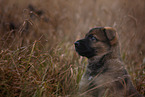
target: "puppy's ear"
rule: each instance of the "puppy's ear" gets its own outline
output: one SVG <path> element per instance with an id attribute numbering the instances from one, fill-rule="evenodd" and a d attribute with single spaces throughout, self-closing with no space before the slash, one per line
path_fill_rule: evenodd
<path id="1" fill-rule="evenodd" d="M 118 41 L 118 36 L 116 30 L 111 27 L 104 27 L 104 31 L 106 36 L 110 43 L 112 45 L 116 44 Z"/>

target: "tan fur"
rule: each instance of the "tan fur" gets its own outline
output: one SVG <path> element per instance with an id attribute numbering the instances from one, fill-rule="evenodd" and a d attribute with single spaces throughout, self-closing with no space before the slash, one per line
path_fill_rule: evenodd
<path id="1" fill-rule="evenodd" d="M 97 49 L 97 51 L 96 55 L 90 58 L 88 58 L 88 64 L 85 72 L 80 82 L 79 91 L 79 96 L 84 97 L 144 97 L 138 93 L 132 84 L 130 77 L 127 72 L 125 68 L 124 69 L 124 64 L 121 59 L 120 54 L 119 46 L 118 35 L 116 31 L 113 28 L 109 27 L 101 27 L 103 28 L 99 28 L 91 30 L 90 32 L 86 34 L 86 38 L 87 37 L 90 35 L 92 35 L 98 39 L 98 41 L 96 42 L 92 42 L 90 46 Z M 96 71 L 94 71 L 95 69 L 96 67 Z"/>

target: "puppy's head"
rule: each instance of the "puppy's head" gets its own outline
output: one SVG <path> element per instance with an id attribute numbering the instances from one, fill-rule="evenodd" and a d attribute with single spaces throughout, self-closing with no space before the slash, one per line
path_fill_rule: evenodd
<path id="1" fill-rule="evenodd" d="M 86 35 L 84 39 L 79 40 L 75 42 L 75 48 L 79 55 L 84 56 L 88 58 L 90 58 L 94 56 L 100 56 L 105 54 L 109 52 L 111 48 L 117 45 L 118 43 L 118 39 L 116 31 L 113 28 L 109 27 L 96 27 L 98 28 L 94 28 L 89 31 Z"/>

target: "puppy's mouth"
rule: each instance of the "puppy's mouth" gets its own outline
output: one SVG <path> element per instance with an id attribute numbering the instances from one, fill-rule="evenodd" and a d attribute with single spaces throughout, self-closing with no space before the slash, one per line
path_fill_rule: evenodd
<path id="1" fill-rule="evenodd" d="M 87 43 L 80 41 L 78 41 L 73 44 L 75 44 L 75 48 L 78 54 L 82 56 L 84 56 L 88 58 L 95 56 L 94 55 L 94 49 L 92 49 L 92 48 L 87 45 L 89 44 L 85 44 Z"/>

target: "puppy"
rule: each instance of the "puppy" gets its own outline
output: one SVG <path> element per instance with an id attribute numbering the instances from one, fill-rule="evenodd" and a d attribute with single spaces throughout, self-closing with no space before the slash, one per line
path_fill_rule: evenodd
<path id="1" fill-rule="evenodd" d="M 86 35 L 84 39 L 79 40 L 75 42 L 75 46 L 76 52 L 80 55 L 88 58 L 88 65 L 87 65 L 85 73 L 84 73 L 79 85 L 79 92 L 80 96 L 85 97 L 142 97 L 144 96 L 140 95 L 134 87 L 128 74 L 124 66 L 124 64 L 121 58 L 120 53 L 119 46 L 118 35 L 116 31 L 113 28 L 109 27 L 98 27 L 90 30 Z"/>

